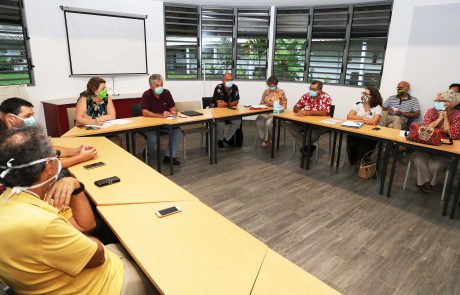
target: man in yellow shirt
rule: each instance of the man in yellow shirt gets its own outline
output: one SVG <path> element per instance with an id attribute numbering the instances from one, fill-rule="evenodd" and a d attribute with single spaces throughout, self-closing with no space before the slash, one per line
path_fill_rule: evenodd
<path id="1" fill-rule="evenodd" d="M 152 294 L 152 287 L 141 273 L 127 260 L 106 249 L 99 240 L 83 234 L 56 208 L 45 202 L 48 193 L 61 169 L 61 165 L 48 138 L 40 127 L 30 127 L 21 129 L 11 129 L 0 133 L 0 179 L 8 188 L 0 197 L 0 279 L 10 286 L 15 292 L 23 294 L 127 294 L 133 292 L 140 294 Z M 74 185 L 70 206 L 74 215 L 84 214 L 92 214 L 80 183 L 69 180 L 69 185 Z M 94 216 L 86 216 L 85 220 L 94 220 Z"/>

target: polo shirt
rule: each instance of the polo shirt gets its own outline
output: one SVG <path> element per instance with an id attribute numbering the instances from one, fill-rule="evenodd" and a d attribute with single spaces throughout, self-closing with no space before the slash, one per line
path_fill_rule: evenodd
<path id="1" fill-rule="evenodd" d="M 141 108 L 157 114 L 162 114 L 166 111 L 170 111 L 171 108 L 175 107 L 175 103 L 169 90 L 165 89 L 163 91 L 159 98 L 155 97 L 154 92 L 151 88 L 143 93 L 141 100 Z"/>
<path id="2" fill-rule="evenodd" d="M 97 244 L 73 227 L 68 220 L 53 207 L 31 194 L 24 192 L 13 195 L 7 202 L 4 198 L 10 194 L 11 189 L 7 189 L 0 197 L 0 278 L 16 292 L 22 294 L 120 294 L 123 282 L 123 265 L 120 259 L 115 254 L 105 249 L 105 263 L 95 268 L 84 268 L 97 250 Z"/>
<path id="3" fill-rule="evenodd" d="M 396 108 L 401 112 L 415 112 L 420 110 L 420 107 L 419 102 L 417 98 L 408 94 L 408 98 L 405 100 L 401 99 L 398 95 L 391 96 L 387 99 L 385 101 L 383 104 L 384 109 L 385 108 Z"/>
<path id="4" fill-rule="evenodd" d="M 234 101 L 238 101 L 240 99 L 238 87 L 234 84 L 231 86 L 229 94 L 225 89 L 225 87 L 223 83 L 216 85 L 213 95 L 213 102 L 217 107 L 217 100 L 221 100 L 227 103 Z"/>

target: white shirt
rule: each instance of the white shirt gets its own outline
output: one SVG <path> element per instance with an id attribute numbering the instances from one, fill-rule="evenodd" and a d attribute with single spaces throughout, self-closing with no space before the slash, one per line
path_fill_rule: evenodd
<path id="1" fill-rule="evenodd" d="M 357 114 L 357 116 L 364 116 L 367 118 L 371 119 L 376 115 L 381 115 L 382 113 L 382 107 L 379 105 L 376 106 L 370 109 L 370 111 L 366 111 L 364 108 L 364 106 L 362 103 L 358 103 L 360 104 L 354 106 L 353 109 Z"/>

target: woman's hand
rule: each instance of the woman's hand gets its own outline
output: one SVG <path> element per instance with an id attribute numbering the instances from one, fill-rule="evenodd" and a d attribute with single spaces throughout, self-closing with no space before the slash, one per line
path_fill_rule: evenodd
<path id="1" fill-rule="evenodd" d="M 101 117 L 97 117 L 95 118 L 96 122 L 96 125 L 100 125 L 99 126 L 103 125 L 103 124 L 105 121 L 105 119 Z"/>
<path id="2" fill-rule="evenodd" d="M 81 147 L 79 154 L 82 158 L 83 161 L 87 161 L 96 158 L 97 154 L 97 152 L 96 148 L 89 146 L 86 145 Z"/>

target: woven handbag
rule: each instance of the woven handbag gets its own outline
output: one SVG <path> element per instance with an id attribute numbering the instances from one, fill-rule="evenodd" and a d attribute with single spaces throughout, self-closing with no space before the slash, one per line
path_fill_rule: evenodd
<path id="1" fill-rule="evenodd" d="M 359 168 L 358 172 L 358 176 L 363 179 L 372 179 L 377 176 L 376 167 L 376 163 L 371 161 L 369 156 L 375 151 L 371 150 L 362 157 Z"/>

